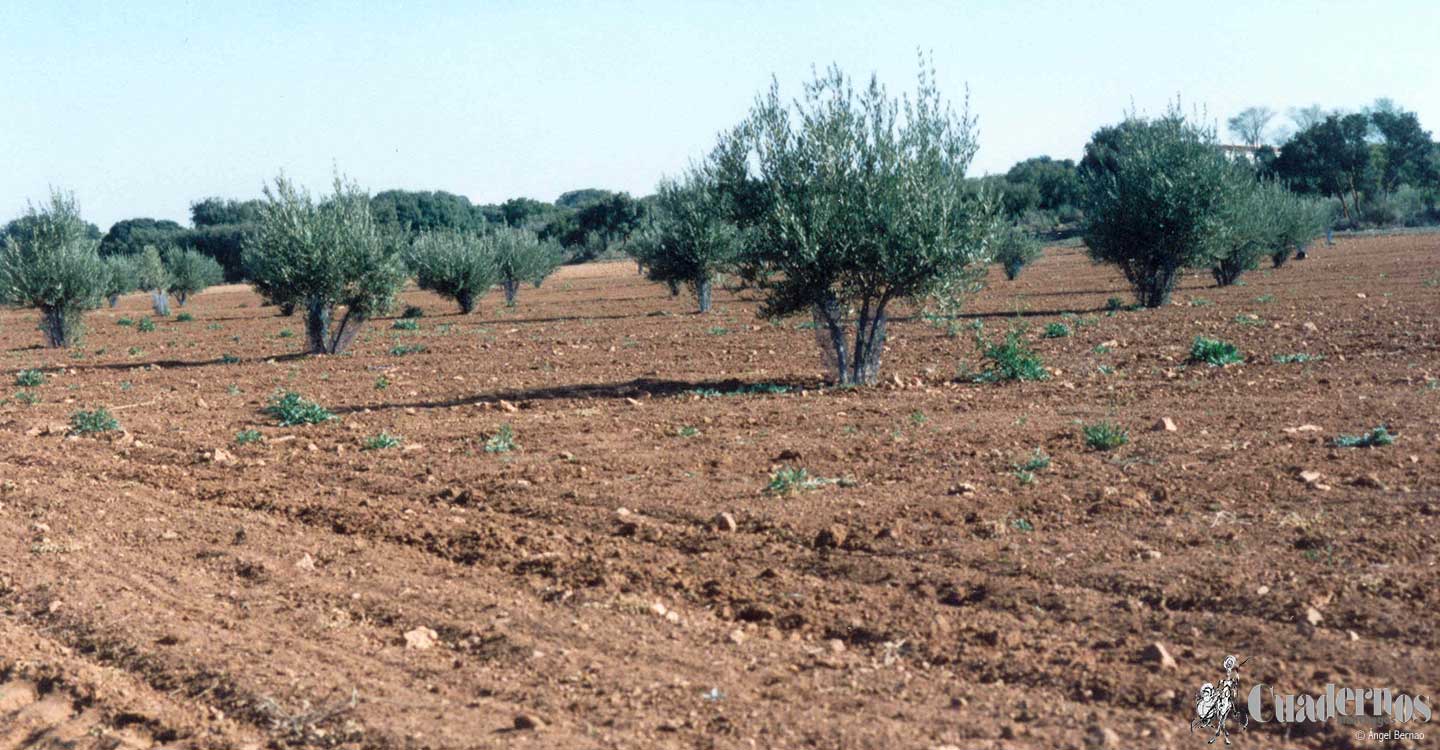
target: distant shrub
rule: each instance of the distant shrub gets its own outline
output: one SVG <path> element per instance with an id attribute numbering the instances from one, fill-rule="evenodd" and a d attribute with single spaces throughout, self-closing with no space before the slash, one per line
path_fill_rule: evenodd
<path id="1" fill-rule="evenodd" d="M 107 409 L 102 407 L 91 411 L 78 411 L 72 414 L 70 422 L 71 433 L 78 435 L 95 434 L 120 430 L 120 424 Z"/>
<path id="2" fill-rule="evenodd" d="M 410 250 L 409 263 L 413 270 L 419 287 L 455 301 L 463 315 L 474 311 L 476 302 L 500 279 L 493 243 L 488 242 L 479 234 L 453 230 L 442 230 L 422 233 L 414 241 Z"/>
<path id="3" fill-rule="evenodd" d="M 1021 270 L 1042 255 L 1042 245 L 1030 232 L 1018 227 L 1007 227 L 999 231 L 993 240 L 996 261 L 1000 263 L 1008 280 L 1014 281 L 1020 274 Z"/>
<path id="4" fill-rule="evenodd" d="M 419 322 L 413 319 L 406 319 L 402 318 L 395 321 L 392 325 L 392 329 L 396 330 L 413 331 L 419 330 Z"/>
<path id="5" fill-rule="evenodd" d="M 80 334 L 83 312 L 99 306 L 107 278 L 106 269 L 97 252 L 97 241 L 90 238 L 73 197 L 53 191 L 49 204 L 40 209 L 30 207 L 26 216 L 12 223 L 0 247 L 0 303 L 37 308 L 41 315 L 41 329 L 49 346 L 59 348 L 71 345 Z"/>
<path id="6" fill-rule="evenodd" d="M 135 258 L 138 288 L 151 293 L 153 314 L 163 317 L 170 315 L 168 291 L 171 281 L 169 272 L 165 265 L 160 249 L 153 245 L 146 244 Z"/>
<path id="7" fill-rule="evenodd" d="M 134 256 L 114 255 L 103 258 L 105 278 L 104 296 L 107 300 L 110 308 L 117 307 L 120 296 L 134 291 L 139 288 L 139 269 Z"/>
<path id="8" fill-rule="evenodd" d="M 335 415 L 324 407 L 293 392 L 282 392 L 273 397 L 265 412 L 279 421 L 280 426 L 290 426 L 322 423 L 334 419 Z"/>
<path id="9" fill-rule="evenodd" d="M 43 371 L 33 369 L 19 371 L 15 377 L 15 385 L 23 387 L 37 387 L 43 385 L 46 379 Z"/>
<path id="10" fill-rule="evenodd" d="M 175 295 L 179 306 L 184 307 L 189 297 L 224 281 L 224 268 L 213 258 L 193 250 L 172 249 L 163 257 L 169 277 L 168 291 Z"/>
<path id="11" fill-rule="evenodd" d="M 137 330 L 141 332 L 152 332 L 156 330 L 156 324 L 148 317 L 142 317 L 136 325 Z"/>
<path id="12" fill-rule="evenodd" d="M 1123 446 L 1129 442 L 1129 435 L 1127 430 L 1110 422 L 1104 421 L 1082 427 L 1082 433 L 1087 446 L 1097 451 L 1106 451 Z"/>
<path id="13" fill-rule="evenodd" d="M 1053 322 L 1046 325 L 1044 332 L 1045 338 L 1062 338 L 1072 336 L 1072 329 L 1064 323 L 1057 322 Z"/>
<path id="14" fill-rule="evenodd" d="M 1232 364 L 1244 363 L 1244 358 L 1233 344 L 1216 339 L 1211 339 L 1203 337 L 1196 337 L 1192 344 L 1190 355 L 1190 361 L 1207 363 L 1212 366 L 1221 367 Z"/>

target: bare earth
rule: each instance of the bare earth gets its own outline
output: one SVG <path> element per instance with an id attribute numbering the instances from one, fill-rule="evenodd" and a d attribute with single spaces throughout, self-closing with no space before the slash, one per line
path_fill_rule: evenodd
<path id="1" fill-rule="evenodd" d="M 1241 694 L 1260 681 L 1286 693 L 1322 693 L 1328 683 L 1436 696 L 1440 683 L 1440 234 L 1349 239 L 1227 290 L 1191 276 L 1164 310 L 1104 314 L 1107 297 L 1130 297 L 1117 275 L 1072 249 L 1054 249 L 1013 284 L 995 274 L 972 308 L 992 339 L 1022 319 L 1053 377 L 1042 383 L 989 385 L 955 379 L 981 367 L 969 328 L 954 336 L 917 318 L 894 322 L 878 388 L 823 390 L 812 330 L 756 319 L 754 292 L 718 293 L 715 313 L 702 317 L 621 262 L 565 269 L 506 312 L 494 293 L 468 318 L 425 292 L 404 295 L 426 311 L 417 333 L 374 320 L 351 356 L 300 358 L 304 321 L 280 318 L 242 286 L 209 290 L 150 334 L 115 322 L 149 313 L 142 294 L 90 315 L 83 356 L 40 349 L 32 311 L 0 311 L 0 318 L 0 624 L 0 748 L 103 747 L 959 748 L 1200 747 L 1208 737 L 1188 733 L 1196 689 L 1220 681 L 1226 654 L 1242 657 Z M 1233 736 L 1236 748 L 1433 746 L 1437 725 L 1409 724 L 1423 742 L 1356 742 L 1349 726 L 1255 724 Z M 297 390 L 340 414 L 325 426 L 281 428 L 260 411 L 276 389 Z M 1185 363 L 1192 338 L 1203 333 L 1237 343 L 1249 362 L 1223 369 Z M 71 412 L 103 405 L 113 409 L 124 435 L 66 438 Z M 1079 426 L 1107 419 L 1129 428 L 1130 444 L 1108 453 L 1086 448 Z M 840 481 L 782 496 L 763 492 L 781 465 Z M 1331 441 L 1384 424 L 1399 437 L 1390 447 L 1345 449 Z M 1037 447 L 1053 460 L 1026 485 L 1015 470 Z M 362 452 L 362 442 L 383 430 L 404 437 L 403 447 Z M 1040 337 L 1065 312 L 1080 316 L 1073 338 Z M 508 423 L 518 449 L 487 453 L 486 440 Z M 33 366 L 49 371 L 45 385 L 22 390 L 14 373 Z M 789 385 L 790 392 L 702 396 L 759 384 Z M 235 433 L 254 427 L 268 442 L 237 447 Z M 1274 355 L 1324 355 L 1318 362 L 1277 364 Z M 714 527 L 720 512 L 733 515 L 735 530 Z M 397 342 L 427 351 L 392 355 Z"/>

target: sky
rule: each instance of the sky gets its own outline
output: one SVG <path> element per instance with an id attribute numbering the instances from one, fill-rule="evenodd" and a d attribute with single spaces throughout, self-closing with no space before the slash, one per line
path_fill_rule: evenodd
<path id="1" fill-rule="evenodd" d="M 337 170 L 369 189 L 446 190 L 485 204 L 523 195 L 549 201 L 568 190 L 595 186 L 642 195 L 709 149 L 717 133 L 739 122 L 773 77 L 787 95 L 796 95 L 814 67 L 836 64 L 857 79 L 874 74 L 895 93 L 913 89 L 919 50 L 931 55 L 943 91 L 979 119 L 979 148 L 971 174 L 996 173 L 1027 157 L 1078 158 L 1092 131 L 1134 111 L 1157 114 L 1176 98 L 1218 124 L 1247 106 L 1360 108 L 1382 95 L 1417 113 L 1426 128 L 1440 131 L 1440 1 L 1351 2 L 1256 0 L 1101 2 L 1083 0 L 819 1 L 554 2 L 250 0 L 239 2 L 9 0 L 0 4 L 0 221 L 16 216 L 56 188 L 74 192 L 87 219 L 104 229 L 118 219 L 145 216 L 188 223 L 189 204 L 206 196 L 251 199 L 280 171 L 315 190 L 324 190 Z"/>

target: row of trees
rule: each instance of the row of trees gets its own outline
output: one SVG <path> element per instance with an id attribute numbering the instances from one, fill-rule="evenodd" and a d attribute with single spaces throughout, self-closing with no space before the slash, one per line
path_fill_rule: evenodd
<path id="1" fill-rule="evenodd" d="M 1247 144 L 1258 148 L 1255 162 L 1263 175 L 1280 179 L 1299 193 L 1328 197 L 1336 203 L 1343 222 L 1349 225 L 1440 222 L 1440 144 L 1423 128 L 1415 112 L 1406 111 L 1391 100 L 1381 98 L 1360 112 L 1328 111 L 1316 106 L 1291 111 L 1296 130 L 1271 144 L 1271 123 L 1278 115 L 1267 107 L 1250 107 L 1228 121 L 1231 132 Z"/>

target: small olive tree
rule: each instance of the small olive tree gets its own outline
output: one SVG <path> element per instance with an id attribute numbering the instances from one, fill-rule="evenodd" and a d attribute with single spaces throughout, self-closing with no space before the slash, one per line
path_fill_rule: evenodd
<path id="1" fill-rule="evenodd" d="M 455 301 L 464 315 L 473 312 L 477 301 L 500 279 L 493 244 L 481 235 L 455 230 L 439 230 L 420 234 L 412 244 L 409 261 L 419 287 Z"/>
<path id="2" fill-rule="evenodd" d="M 137 288 L 148 291 L 151 295 L 153 312 L 158 316 L 164 317 L 170 314 L 168 291 L 171 281 L 169 272 L 163 260 L 161 252 L 153 245 L 145 245 L 136 257 L 137 279 Z"/>
<path id="3" fill-rule="evenodd" d="M 553 243 L 539 239 L 534 232 L 522 228 L 498 227 L 484 237 L 493 255 L 498 279 L 504 290 L 506 307 L 516 306 L 520 285 L 527 281 L 539 286 L 560 263 L 561 257 L 559 250 Z"/>
<path id="4" fill-rule="evenodd" d="M 644 269 L 649 280 L 667 283 L 674 294 L 681 283 L 687 285 L 695 295 L 700 314 L 710 311 L 714 276 L 728 269 L 736 262 L 741 245 L 738 231 L 729 219 L 731 212 L 717 183 L 701 166 L 690 170 L 683 182 L 663 180 L 657 189 L 651 223 L 631 243 L 631 252 Z"/>
<path id="5" fill-rule="evenodd" d="M 742 279 L 766 291 L 761 313 L 772 318 L 810 311 L 827 370 L 838 384 L 870 384 L 878 378 L 891 303 L 904 300 L 919 301 L 957 285 L 954 280 L 990 260 L 988 241 L 994 219 L 989 205 L 964 186 L 964 175 L 976 151 L 975 123 L 966 110 L 957 116 L 938 91 L 933 73 L 922 66 L 914 99 L 893 100 L 874 77 L 857 93 L 843 72 L 834 67 L 805 86 L 803 97 L 787 107 L 775 83 L 759 98 L 745 124 L 722 138 L 721 175 L 747 239 L 741 270 Z"/>
<path id="6" fill-rule="evenodd" d="M 272 304 L 297 306 L 305 311 L 308 351 L 313 354 L 336 354 L 344 352 L 369 318 L 388 312 L 407 275 L 394 236 L 385 234 L 373 218 L 368 194 L 337 176 L 332 193 L 320 202 L 282 176 L 265 188 L 258 229 L 246 242 L 243 261 L 256 291 Z M 343 317 L 334 322 L 340 308 L 344 308 Z"/>
<path id="7" fill-rule="evenodd" d="M 1268 256 L 1276 267 L 1282 266 L 1294 250 L 1307 244 L 1322 232 L 1325 225 L 1322 205 L 1317 201 L 1296 195 L 1276 181 L 1257 182 L 1248 170 L 1237 166 L 1232 183 L 1226 190 L 1222 220 L 1213 230 L 1211 271 L 1219 286 L 1231 286 L 1246 272 L 1257 268 L 1262 259 Z"/>
<path id="8" fill-rule="evenodd" d="M 1231 165 L 1216 146 L 1213 130 L 1190 123 L 1175 107 L 1165 116 L 1154 120 L 1132 119 L 1114 130 L 1111 158 L 1103 167 L 1085 167 L 1085 205 L 1084 240 L 1093 261 L 1117 265 L 1133 288 L 1140 304 L 1154 309 L 1167 303 L 1182 269 L 1209 267 L 1213 229 L 1222 217 Z"/>
<path id="9" fill-rule="evenodd" d="M 135 256 L 113 255 L 102 258 L 105 268 L 105 277 L 104 294 L 110 308 L 117 307 L 120 296 L 134 291 L 139 288 L 139 270 Z"/>
<path id="10" fill-rule="evenodd" d="M 165 263 L 169 276 L 168 291 L 176 296 L 179 307 L 184 307 L 189 297 L 223 281 L 224 277 L 224 269 L 214 258 L 194 250 L 173 248 L 165 256 Z"/>
<path id="11" fill-rule="evenodd" d="M 1325 202 L 1286 191 L 1274 206 L 1274 233 L 1270 255 L 1273 266 L 1278 269 L 1297 251 L 1303 251 L 1309 244 L 1326 231 L 1332 220 L 1332 212 Z"/>
<path id="12" fill-rule="evenodd" d="M 1008 280 L 1015 280 L 1025 266 L 1030 264 L 1042 255 L 1041 242 L 1023 228 L 1015 226 L 1009 226 L 998 230 L 992 242 L 995 261 L 1000 263 Z"/>
<path id="13" fill-rule="evenodd" d="M 98 254 L 98 241 L 90 238 L 73 196 L 53 191 L 49 203 L 40 210 L 31 205 L 24 222 L 17 223 L 18 228 L 8 233 L 0 250 L 0 301 L 15 305 L 38 308 L 42 315 L 41 328 L 50 347 L 69 346 L 79 334 L 84 311 L 98 307 L 105 288 L 106 270 Z"/>

